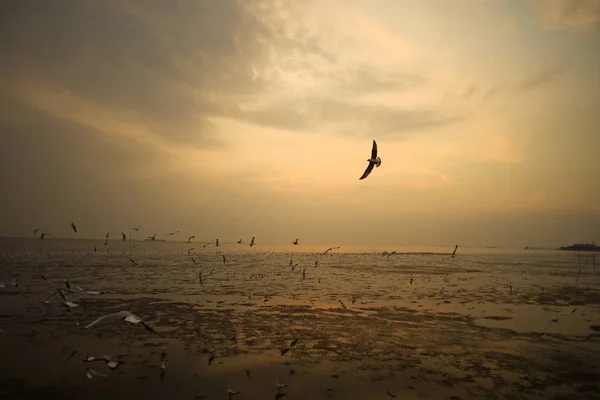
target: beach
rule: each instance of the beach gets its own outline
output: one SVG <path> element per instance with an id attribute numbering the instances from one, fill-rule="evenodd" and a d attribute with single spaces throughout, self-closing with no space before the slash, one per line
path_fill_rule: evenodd
<path id="1" fill-rule="evenodd" d="M 226 386 L 240 392 L 233 399 L 276 398 L 275 380 L 285 385 L 285 399 L 460 399 L 600 399 L 600 280 L 589 254 L 582 254 L 580 261 L 573 252 L 550 250 L 492 249 L 459 247 L 455 258 L 450 257 L 453 247 L 432 248 L 400 246 L 384 248 L 341 247 L 323 255 L 328 246 L 255 245 L 222 242 L 219 247 L 197 243 L 137 241 L 64 240 L 0 239 L 0 333 L 0 398 L 21 399 L 37 398 L 86 399 L 116 398 L 227 399 Z M 104 314 L 127 310 L 142 318 L 156 333 L 123 321 L 110 321 L 85 330 L 84 326 Z M 77 306 L 68 312 L 57 295 L 42 303 L 60 287 L 69 298 L 63 278 L 72 287 L 106 293 L 76 297 Z M 102 362 L 82 362 L 87 353 L 96 356 L 128 353 L 119 367 L 112 371 Z M 87 379 L 86 367 L 106 375 Z M 164 374 L 161 380 L 161 348 L 166 350 Z"/>

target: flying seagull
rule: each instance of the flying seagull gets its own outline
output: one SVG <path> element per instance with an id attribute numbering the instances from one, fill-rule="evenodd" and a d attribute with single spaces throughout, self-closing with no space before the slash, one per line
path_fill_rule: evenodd
<path id="1" fill-rule="evenodd" d="M 298 242 L 298 238 L 295 238 L 297 239 L 293 242 L 291 242 L 295 245 L 298 245 L 299 243 Z"/>
<path id="2" fill-rule="evenodd" d="M 77 228 L 75 224 L 75 223 L 72 222 L 70 225 L 74 232 L 77 233 Z"/>
<path id="3" fill-rule="evenodd" d="M 150 236 L 147 238 L 154 241 L 156 238 L 156 234 L 155 232 L 153 236 Z"/>
<path id="4" fill-rule="evenodd" d="M 110 232 L 111 231 L 107 232 L 105 236 L 105 240 L 104 245 L 108 245 L 108 240 L 110 236 Z"/>
<path id="5" fill-rule="evenodd" d="M 96 320 L 84 327 L 86 329 L 93 327 L 100 323 L 104 321 L 117 319 L 121 319 L 133 324 L 141 323 L 144 328 L 153 333 L 157 333 L 140 318 L 136 316 L 128 311 L 121 311 L 119 312 L 102 316 Z"/>
<path id="6" fill-rule="evenodd" d="M 33 235 L 34 237 L 36 234 L 40 229 L 41 228 L 36 228 L 35 230 L 34 228 Z"/>
<path id="7" fill-rule="evenodd" d="M 68 300 L 61 290 L 57 288 L 56 291 L 57 290 L 64 303 L 63 303 L 67 308 L 69 311 L 73 308 L 78 307 L 78 304 L 68 301 Z"/>
<path id="8" fill-rule="evenodd" d="M 124 243 L 127 239 L 127 237 L 125 233 L 123 232 L 121 232 L 122 236 L 122 240 Z"/>
<path id="9" fill-rule="evenodd" d="M 138 229 L 140 229 L 142 225 L 140 225 L 136 228 L 131 228 L 136 231 L 136 232 L 140 230 Z"/>
<path id="10" fill-rule="evenodd" d="M 253 247 L 255 244 L 255 237 L 252 237 L 251 244 L 250 242 L 250 247 Z"/>
<path id="11" fill-rule="evenodd" d="M 196 238 L 195 237 L 195 235 L 194 237 L 193 235 L 189 237 L 187 241 L 188 244 L 191 243 L 191 240 Z"/>
<path id="12" fill-rule="evenodd" d="M 377 156 L 377 145 L 375 140 L 373 140 L 373 144 L 371 158 L 367 160 L 369 164 L 363 174 L 359 179 L 360 180 L 364 179 L 369 176 L 369 175 L 375 166 L 378 167 L 381 165 L 381 161 L 380 157 Z"/>
<path id="13" fill-rule="evenodd" d="M 240 239 L 236 242 L 239 244 L 242 244 L 242 239 Z"/>
<path id="14" fill-rule="evenodd" d="M 335 247 L 333 247 L 326 250 L 323 254 L 324 255 L 328 254 L 329 252 L 333 250 L 338 249 L 341 247 L 339 246 Z"/>

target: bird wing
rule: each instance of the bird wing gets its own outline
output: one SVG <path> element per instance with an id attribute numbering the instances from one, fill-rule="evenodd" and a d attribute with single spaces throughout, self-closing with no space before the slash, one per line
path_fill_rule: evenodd
<path id="1" fill-rule="evenodd" d="M 142 326 L 147 330 L 150 332 L 155 333 L 157 332 L 143 321 L 141 321 Z"/>
<path id="2" fill-rule="evenodd" d="M 57 288 L 56 290 L 57 290 L 64 302 L 65 302 L 69 301 L 67 299 L 60 289 Z"/>
<path id="3" fill-rule="evenodd" d="M 100 317 L 96 320 L 89 324 L 84 327 L 84 329 L 87 329 L 92 327 L 106 320 L 111 320 L 118 319 L 129 316 L 132 314 L 127 311 L 121 311 L 119 312 L 105 315 Z"/>
<path id="4" fill-rule="evenodd" d="M 369 175 L 373 169 L 375 164 L 373 163 L 369 163 L 368 167 L 366 169 L 363 174 L 359 179 L 360 180 L 364 179 L 369 176 Z M 375 151 L 376 153 L 376 150 Z"/>
<path id="5" fill-rule="evenodd" d="M 376 159 L 377 155 L 377 145 L 375 140 L 373 140 L 372 154 L 371 157 L 372 159 Z"/>

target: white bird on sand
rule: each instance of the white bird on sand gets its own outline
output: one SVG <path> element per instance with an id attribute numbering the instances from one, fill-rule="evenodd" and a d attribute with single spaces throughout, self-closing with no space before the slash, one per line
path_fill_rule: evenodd
<path id="1" fill-rule="evenodd" d="M 375 140 L 373 140 L 373 144 L 371 158 L 366 160 L 370 163 L 369 164 L 363 174 L 359 179 L 360 180 L 364 179 L 369 176 L 369 175 L 375 166 L 378 167 L 381 165 L 381 161 L 380 157 L 377 156 L 377 145 Z"/>
<path id="2" fill-rule="evenodd" d="M 153 333 L 157 333 L 154 329 L 149 326 L 140 318 L 128 311 L 121 311 L 119 312 L 105 315 L 100 317 L 96 320 L 84 327 L 86 329 L 93 327 L 102 322 L 111 320 L 120 319 L 133 324 L 137 324 L 139 323 L 147 330 Z"/>
<path id="3" fill-rule="evenodd" d="M 91 380 L 94 376 L 101 377 L 107 377 L 107 375 L 105 374 L 99 373 L 93 369 L 89 368 L 88 368 L 84 371 L 86 371 L 86 377 Z"/>
<path id="4" fill-rule="evenodd" d="M 75 286 L 75 290 L 76 289 L 80 292 L 84 294 L 94 295 L 98 295 L 105 294 L 105 292 L 93 291 L 89 290 L 85 290 L 81 287 L 79 286 Z"/>
<path id="5" fill-rule="evenodd" d="M 69 311 L 73 308 L 78 307 L 79 305 L 68 300 L 67 298 L 62 291 L 62 290 L 57 288 L 56 290 L 57 290 L 62 299 L 64 303 L 62 303 L 66 306 Z"/>
<path id="6" fill-rule="evenodd" d="M 286 385 L 288 384 L 281 384 L 277 379 L 275 382 L 275 386 L 278 391 L 280 391 L 288 386 Z"/>
<path id="7" fill-rule="evenodd" d="M 250 247 L 253 247 L 255 244 L 255 237 L 252 237 L 251 244 L 250 242 Z"/>

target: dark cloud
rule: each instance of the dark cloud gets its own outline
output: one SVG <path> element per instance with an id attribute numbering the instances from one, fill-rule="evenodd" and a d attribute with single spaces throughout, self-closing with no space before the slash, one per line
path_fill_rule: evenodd
<path id="1" fill-rule="evenodd" d="M 68 90 L 78 97 L 91 100 L 111 109 L 134 115 L 155 131 L 169 139 L 194 142 L 196 136 L 211 132 L 205 117 L 220 113 L 222 99 L 259 93 L 264 82 L 251 80 L 251 65 L 259 67 L 266 61 L 265 48 L 258 39 L 268 33 L 251 13 L 234 0 L 97 2 L 76 0 L 55 2 L 23 1 L 1 2 L 0 41 L 6 73 L 14 79 L 39 81 L 56 90 Z"/>
<path id="2" fill-rule="evenodd" d="M 351 100 L 370 93 L 406 91 L 424 84 L 424 77 L 396 70 L 391 72 L 372 67 L 341 65 L 335 50 L 327 48 L 322 39 L 328 32 L 309 28 L 298 11 L 306 2 L 292 4 L 278 1 L 248 2 L 233 0 L 135 0 L 123 2 L 114 1 L 68 0 L 53 2 L 9 0 L 0 4 L 0 45 L 3 50 L 4 77 L 13 81 L 40 83 L 54 91 L 69 91 L 76 97 L 140 122 L 150 131 L 174 142 L 203 147 L 215 147 L 218 138 L 209 117 L 228 117 L 263 125 L 297 130 L 329 125 L 352 126 L 336 129 L 341 132 L 365 130 L 364 134 L 404 132 L 413 129 L 441 124 L 456 117 L 447 118 L 432 110 L 395 110 L 385 107 L 355 105 Z M 263 71 L 273 65 L 332 82 L 332 90 L 326 98 L 299 98 L 256 112 L 245 111 L 241 104 L 259 99 L 266 94 L 278 94 L 278 81 L 254 76 L 254 71 Z"/>

